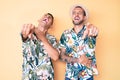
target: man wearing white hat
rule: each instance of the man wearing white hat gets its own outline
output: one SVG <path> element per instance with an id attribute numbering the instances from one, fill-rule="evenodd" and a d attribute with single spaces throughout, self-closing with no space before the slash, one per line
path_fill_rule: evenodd
<path id="1" fill-rule="evenodd" d="M 65 80 L 93 80 L 93 75 L 97 75 L 98 73 L 98 71 L 96 67 L 95 49 L 96 40 L 96 36 L 98 35 L 98 29 L 91 24 L 86 23 L 88 18 L 88 13 L 84 6 L 80 5 L 76 5 L 72 7 L 71 11 L 71 15 L 72 21 L 74 25 L 75 26 L 71 29 L 68 29 L 64 31 L 60 39 L 59 45 L 60 51 L 61 49 L 60 59 L 66 62 L 66 69 Z"/>

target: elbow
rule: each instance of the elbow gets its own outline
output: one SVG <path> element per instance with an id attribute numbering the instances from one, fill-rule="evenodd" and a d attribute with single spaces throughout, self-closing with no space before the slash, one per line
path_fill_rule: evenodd
<path id="1" fill-rule="evenodd" d="M 57 61 L 58 59 L 58 57 L 56 57 L 52 60 Z"/>
<path id="2" fill-rule="evenodd" d="M 57 61 L 59 58 L 59 56 L 57 55 L 52 59 L 55 61 Z"/>
<path id="3" fill-rule="evenodd" d="M 57 52 L 56 54 L 53 58 L 54 61 L 57 61 L 59 58 L 59 54 Z"/>

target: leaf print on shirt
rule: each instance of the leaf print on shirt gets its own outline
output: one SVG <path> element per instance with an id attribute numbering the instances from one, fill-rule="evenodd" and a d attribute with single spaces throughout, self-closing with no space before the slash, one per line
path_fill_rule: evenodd
<path id="1" fill-rule="evenodd" d="M 66 73 L 65 77 L 66 77 L 72 80 L 72 79 L 74 80 L 78 80 L 78 78 L 83 79 L 81 80 L 86 80 L 90 78 L 90 77 L 94 75 L 94 71 L 96 75 L 97 72 L 98 74 L 98 71 L 96 67 L 93 66 L 97 66 L 96 65 L 95 50 L 96 38 L 92 37 L 87 37 L 83 39 L 82 38 L 84 32 L 86 28 L 85 25 L 82 29 L 82 30 L 79 31 L 77 35 L 73 30 L 73 28 L 71 29 L 65 30 L 62 35 L 60 39 L 59 46 L 59 48 L 65 48 L 66 50 L 66 54 L 71 57 L 75 58 L 79 58 L 83 53 L 84 55 L 85 53 L 86 57 L 91 57 L 92 61 L 92 63 L 91 67 L 88 67 L 82 64 L 78 63 L 67 63 L 66 66 Z"/>
<path id="2" fill-rule="evenodd" d="M 63 33 L 62 36 L 60 40 L 61 42 L 61 44 L 65 44 L 66 40 L 65 35 Z"/>
<path id="3" fill-rule="evenodd" d="M 77 39 L 75 34 L 71 33 L 73 39 L 76 40 Z"/>
<path id="4" fill-rule="evenodd" d="M 39 40 L 38 41 L 36 37 L 34 34 L 33 38 L 28 41 L 24 42 L 23 42 L 22 46 L 23 52 L 23 63 L 22 67 L 23 69 L 23 73 L 22 80 L 41 80 L 37 74 L 37 72 L 41 71 L 40 70 L 44 72 L 44 75 L 42 75 L 43 77 L 41 78 L 48 80 L 53 80 L 54 73 L 53 68 L 53 67 L 50 57 L 49 57 L 47 52 L 44 47 L 43 43 Z M 48 41 L 50 41 L 52 44 L 53 42 L 52 46 L 56 46 L 55 48 L 57 48 L 57 45 L 56 47 L 57 43 L 55 37 L 51 36 L 53 35 L 48 35 L 47 33 L 47 37 Z"/>

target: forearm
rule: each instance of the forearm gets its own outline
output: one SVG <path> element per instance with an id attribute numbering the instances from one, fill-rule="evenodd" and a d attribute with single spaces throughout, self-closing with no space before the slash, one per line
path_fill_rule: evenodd
<path id="1" fill-rule="evenodd" d="M 47 39 L 46 39 L 42 41 L 44 45 L 44 47 L 48 53 L 48 54 L 52 59 L 56 61 L 59 57 L 59 53 L 57 49 L 52 46 Z"/>
<path id="2" fill-rule="evenodd" d="M 60 61 L 61 60 L 67 63 L 77 63 L 78 62 L 78 58 L 74 58 L 67 55 L 64 53 L 66 52 L 65 49 L 61 49 L 60 57 Z"/>

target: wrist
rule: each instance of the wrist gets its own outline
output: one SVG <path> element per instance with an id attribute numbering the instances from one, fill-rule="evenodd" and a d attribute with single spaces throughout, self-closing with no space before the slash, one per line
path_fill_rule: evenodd
<path id="1" fill-rule="evenodd" d="M 71 58 L 71 62 L 74 63 L 78 63 L 78 58 Z"/>
<path id="2" fill-rule="evenodd" d="M 44 43 L 48 42 L 48 40 L 47 39 L 43 37 L 42 39 L 41 37 L 41 41 Z"/>
<path id="3" fill-rule="evenodd" d="M 82 61 L 80 57 L 78 58 L 77 59 L 77 63 L 80 63 L 81 65 Z"/>
<path id="4" fill-rule="evenodd" d="M 22 40 L 23 42 L 27 40 L 28 38 L 28 36 L 25 36 L 21 33 Z"/>

